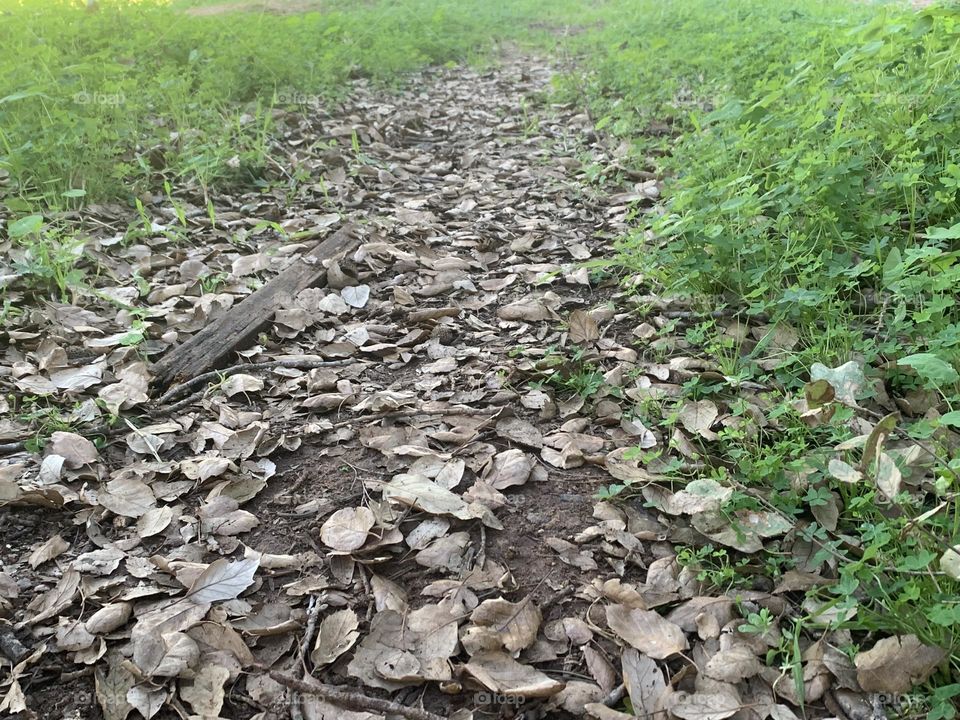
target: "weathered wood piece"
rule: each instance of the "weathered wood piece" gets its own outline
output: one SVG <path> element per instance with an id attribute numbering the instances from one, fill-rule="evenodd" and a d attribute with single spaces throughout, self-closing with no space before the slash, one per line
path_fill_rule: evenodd
<path id="1" fill-rule="evenodd" d="M 326 269 L 322 261 L 342 258 L 357 245 L 356 226 L 347 224 L 290 263 L 285 269 L 259 289 L 234 306 L 184 343 L 172 349 L 152 367 L 155 386 L 165 387 L 175 380 L 188 379 L 217 365 L 233 350 L 250 342 L 272 317 L 275 310 L 306 288 L 321 285 L 325 281 Z"/>

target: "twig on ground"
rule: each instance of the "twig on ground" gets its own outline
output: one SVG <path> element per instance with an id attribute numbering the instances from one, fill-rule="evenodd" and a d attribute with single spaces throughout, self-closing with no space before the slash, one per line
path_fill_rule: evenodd
<path id="1" fill-rule="evenodd" d="M 156 418 L 171 415 L 202 400 L 207 392 L 208 388 L 204 388 L 189 395 L 185 398 L 171 405 L 165 407 L 161 407 L 151 412 L 151 417 Z"/>
<path id="2" fill-rule="evenodd" d="M 318 617 L 321 609 L 327 606 L 320 603 L 315 593 L 311 594 L 308 606 L 307 617 L 307 622 L 300 648 L 301 662 L 305 673 L 309 675 L 310 669 L 306 662 L 310 654 L 310 648 L 316 629 Z"/>
<path id="3" fill-rule="evenodd" d="M 422 415 L 459 416 L 476 416 L 480 415 L 493 416 L 503 411 L 503 407 L 494 407 L 485 410 L 467 407 L 452 407 L 434 410 L 414 409 L 383 412 L 364 416 L 360 416 L 333 424 L 333 428 L 345 427 L 355 423 L 368 420 L 397 419 Z"/>
<path id="4" fill-rule="evenodd" d="M 300 680 L 272 670 L 270 677 L 280 684 L 304 694 L 311 694 L 322 698 L 334 704 L 351 710 L 400 715 L 411 720 L 445 720 L 442 716 L 433 713 L 422 709 L 404 706 L 394 702 L 377 698 L 372 698 L 354 691 L 350 691 L 333 686 L 326 685 L 312 678 L 307 678 Z"/>
<path id="5" fill-rule="evenodd" d="M 238 373 L 269 369 L 279 367 L 301 369 L 312 369 L 321 367 L 342 365 L 356 362 L 356 360 L 325 360 L 315 357 L 301 357 L 299 358 L 286 358 L 256 363 L 242 363 L 218 370 L 203 373 L 170 389 L 159 398 L 158 403 L 162 405 L 171 401 L 185 394 L 194 387 L 213 380 L 218 381 L 225 377 Z"/>
<path id="6" fill-rule="evenodd" d="M 612 707 L 621 701 L 626 694 L 626 685 L 622 683 L 612 690 L 603 700 L 603 704 L 608 707 Z"/>

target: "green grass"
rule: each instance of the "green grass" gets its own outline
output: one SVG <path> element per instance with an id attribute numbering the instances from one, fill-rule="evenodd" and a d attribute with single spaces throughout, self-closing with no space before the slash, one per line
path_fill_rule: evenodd
<path id="1" fill-rule="evenodd" d="M 601 129 L 632 147 L 632 163 L 665 175 L 664 212 L 637 216 L 635 231 L 619 241 L 611 265 L 593 270 L 626 276 L 645 292 L 692 295 L 705 310 L 725 308 L 742 319 L 790 323 L 800 339 L 771 370 L 768 339 L 749 345 L 722 335 L 722 322 L 710 317 L 685 328 L 685 341 L 730 377 L 772 388 L 761 397 L 770 426 L 748 433 L 751 410 L 734 381 L 694 378 L 685 385 L 686 400 L 715 399 L 745 423 L 727 426 L 707 450 L 714 462 L 703 471 L 735 491 L 725 510 L 772 510 L 794 520 L 815 564 L 833 566 L 835 580 L 813 590 L 767 662 L 798 669 L 799 636 L 822 621 L 816 608 L 839 612 L 831 626 L 852 632 L 849 653 L 891 633 L 913 633 L 948 650 L 951 658 L 931 681 L 924 707 L 930 720 L 955 717 L 951 699 L 960 689 L 960 584 L 937 571 L 944 551 L 960 542 L 960 459 L 947 429 L 960 427 L 960 312 L 955 301 L 960 272 L 960 9 L 948 3 L 917 13 L 900 5 L 818 0 L 630 0 L 542 2 L 535 0 L 421 0 L 319 3 L 320 11 L 283 15 L 254 11 L 190 17 L 184 9 L 217 2 L 101 2 L 99 12 L 85 13 L 80 3 L 0 0 L 0 199 L 13 219 L 6 229 L 18 250 L 17 267 L 40 294 L 65 301 L 75 285 L 77 243 L 68 227 L 43 227 L 43 215 L 95 201 L 120 201 L 134 212 L 141 193 L 172 195 L 185 186 L 211 193 L 266 185 L 275 108 L 302 109 L 334 99 L 354 76 L 389 85 L 422 65 L 477 59 L 503 39 L 550 46 L 560 42 L 548 26 L 577 25 L 583 32 L 564 34 L 562 50 L 580 56 L 580 67 L 557 83 L 558 98 L 588 103 Z M 860 432 L 887 422 L 840 405 L 825 402 L 818 423 L 803 419 L 795 403 L 819 404 L 821 389 L 806 383 L 814 363 L 836 366 L 852 359 L 892 394 L 925 389 L 935 397 L 934 411 L 903 419 L 888 438 L 923 450 L 931 468 L 920 484 L 888 503 L 876 484 L 890 469 L 859 448 L 834 449 Z M 773 580 L 803 564 L 787 552 L 745 555 L 707 545 L 679 549 L 679 559 L 718 588 L 751 587 L 758 577 Z M 535 378 L 569 395 L 591 396 L 604 384 L 602 370 L 587 355 L 550 353 L 532 366 Z M 646 425 L 672 429 L 677 407 L 648 402 L 633 409 Z M 583 180 L 602 186 L 617 176 L 617 169 L 590 162 Z M 837 477 L 838 462 L 863 468 L 865 481 L 847 484 Z M 689 477 L 682 462 L 663 456 L 664 472 L 681 482 Z M 20 408 L 56 427 L 65 421 L 46 407 Z M 825 529 L 817 519 L 834 502 L 839 509 L 835 530 Z M 756 612 L 744 624 L 760 635 L 774 620 Z M 618 484 L 607 491 L 610 498 L 631 489 Z"/>
<path id="2" fill-rule="evenodd" d="M 129 199 L 136 192 L 158 192 L 166 179 L 176 188 L 189 183 L 226 188 L 254 185 L 263 175 L 272 130 L 271 108 L 309 109 L 343 93 L 348 78 L 364 76 L 382 84 L 398 79 L 403 72 L 429 64 L 467 61 L 489 48 L 496 39 L 527 33 L 538 4 L 532 0 L 468 4 L 449 0 L 387 0 L 375 3 L 324 2 L 323 11 L 287 15 L 259 12 L 235 12 L 197 17 L 185 14 L 182 6 L 156 1 L 101 0 L 98 12 L 85 12 L 82 3 L 59 0 L 0 1 L 0 192 L 11 211 L 75 206 L 89 200 Z"/>
<path id="3" fill-rule="evenodd" d="M 931 720 L 956 714 L 950 700 L 960 691 L 959 584 L 948 576 L 934 573 L 945 550 L 960 542 L 957 496 L 960 462 L 946 429 L 960 424 L 960 414 L 937 415 L 960 408 L 960 315 L 955 296 L 960 271 L 960 9 L 948 3 L 918 13 L 903 6 L 818 1 L 694 0 L 673 3 L 633 0 L 607 8 L 603 27 L 574 41 L 588 56 L 588 71 L 565 78 L 560 92 L 589 102 L 601 127 L 632 144 L 634 163 L 666 174 L 664 210 L 639 219 L 635 232 L 619 242 L 612 270 L 642 279 L 644 291 L 694 296 L 705 310 L 725 308 L 742 319 L 791 323 L 800 339 L 775 370 L 761 369 L 765 343 L 743 352 L 708 321 L 687 331 L 687 341 L 731 375 L 769 385 L 767 416 L 779 425 L 751 434 L 731 426 L 709 450 L 722 461 L 712 470 L 719 482 L 737 489 L 726 510 L 770 508 L 798 521 L 817 563 L 836 566 L 838 581 L 808 592 L 808 603 L 845 615 L 832 626 L 855 631 L 856 643 L 876 633 L 912 633 L 949 651 L 950 661 L 932 681 L 926 709 Z M 833 450 L 856 433 L 855 410 L 830 404 L 831 417 L 813 427 L 799 416 L 793 402 L 817 390 L 804 384 L 815 361 L 833 367 L 852 359 L 863 365 L 870 380 L 898 393 L 920 388 L 934 393 L 934 411 L 902 420 L 891 438 L 919 449 L 931 466 L 925 480 L 889 503 L 877 486 L 892 470 L 856 450 Z M 759 574 L 774 578 L 798 565 L 793 557 L 771 555 L 764 566 L 735 562 L 710 547 L 682 550 L 682 558 L 718 587 L 749 586 Z M 864 467 L 863 482 L 841 483 L 829 468 L 837 460 Z M 840 511 L 836 529 L 829 531 L 810 518 L 835 501 Z M 706 391 L 742 414 L 734 387 L 721 383 Z M 807 627 L 823 621 L 811 610 L 797 622 Z M 688 398 L 702 397 L 705 389 L 688 382 Z M 875 417 L 862 415 L 868 426 L 883 426 Z M 790 666 L 788 647 L 779 660 Z M 669 407 L 658 421 L 669 424 Z"/>

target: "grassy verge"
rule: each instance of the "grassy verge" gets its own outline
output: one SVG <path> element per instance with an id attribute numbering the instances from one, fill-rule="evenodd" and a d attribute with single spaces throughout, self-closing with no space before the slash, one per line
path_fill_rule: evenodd
<path id="1" fill-rule="evenodd" d="M 824 571 L 829 583 L 809 590 L 801 623 L 852 630 L 850 653 L 874 632 L 914 634 L 949 651 L 951 657 L 934 679 L 927 705 L 930 718 L 954 716 L 950 698 L 960 693 L 958 571 L 950 548 L 959 543 L 957 428 L 960 424 L 960 314 L 954 290 L 960 280 L 960 8 L 937 5 L 919 13 L 902 7 L 800 0 L 778 3 L 749 0 L 665 3 L 633 0 L 608 13 L 603 29 L 579 40 L 591 72 L 569 79 L 564 89 L 586 96 L 606 130 L 630 142 L 636 161 L 663 172 L 668 177 L 663 211 L 640 218 L 636 232 L 620 242 L 615 264 L 645 291 L 692 296 L 705 313 L 685 329 L 688 346 L 717 364 L 726 378 L 687 383 L 687 400 L 714 399 L 734 416 L 750 418 L 742 383 L 757 382 L 778 389 L 759 398 L 770 424 L 750 432 L 732 422 L 707 449 L 716 480 L 737 490 L 725 508 L 733 522 L 738 511 L 771 507 L 795 522 L 811 556 L 771 555 L 764 567 L 734 561 L 717 548 L 687 549 L 685 558 L 719 586 L 748 585 L 761 573 L 777 581 L 789 570 Z M 675 423 L 670 408 L 648 408 L 652 422 Z M 744 323 L 764 328 L 759 335 L 744 332 Z"/>
<path id="2" fill-rule="evenodd" d="M 11 212 L 76 206 L 84 202 L 118 198 L 128 201 L 135 192 L 161 192 L 165 180 L 175 188 L 187 183 L 225 187 L 255 184 L 265 166 L 273 107 L 308 110 L 339 94 L 349 77 L 368 77 L 386 83 L 421 65 L 467 60 L 500 38 L 522 34 L 538 11 L 535 1 L 462 3 L 446 0 L 389 0 L 373 3 L 322 2 L 322 11 L 281 14 L 270 12 L 229 12 L 189 15 L 182 5 L 157 1 L 101 0 L 97 12 L 86 12 L 82 3 L 62 0 L 0 1 L 0 193 Z"/>

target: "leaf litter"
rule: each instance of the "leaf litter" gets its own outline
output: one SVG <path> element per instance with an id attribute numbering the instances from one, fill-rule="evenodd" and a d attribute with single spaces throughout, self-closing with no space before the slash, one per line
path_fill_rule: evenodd
<path id="1" fill-rule="evenodd" d="M 661 715 L 689 720 L 790 718 L 801 703 L 834 703 L 832 692 L 905 692 L 929 676 L 944 655 L 910 635 L 881 639 L 851 659 L 836 649 L 846 641 L 840 630 L 808 638 L 797 687 L 763 660 L 796 607 L 790 595 L 822 581 L 816 566 L 784 578 L 779 589 L 708 594 L 695 573 L 677 562 L 675 545 L 714 542 L 750 557 L 771 543 L 800 555 L 797 522 L 771 509 L 725 510 L 734 489 L 702 475 L 680 488 L 664 481 L 667 456 L 701 470 L 724 427 L 769 425 L 760 396 L 744 388 L 745 417 L 719 397 L 679 402 L 673 427 L 644 427 L 635 408 L 647 400 L 674 402 L 687 379 L 724 377 L 707 363 L 677 354 L 648 363 L 645 348 L 683 344 L 624 310 L 636 301 L 580 263 L 605 256 L 635 210 L 651 211 L 660 195 L 655 181 L 598 190 L 586 184 L 584 160 L 616 168 L 621 150 L 608 146 L 578 109 L 541 100 L 553 69 L 532 58 L 509 57 L 494 70 L 427 70 L 394 96 L 356 80 L 348 100 L 312 117 L 281 113 L 277 151 L 317 179 L 292 191 L 219 197 L 210 217 L 198 193 L 150 199 L 151 230 L 133 244 L 119 242 L 129 218 L 119 206 L 90 206 L 87 247 L 104 269 L 100 287 L 74 287 L 69 302 L 43 300 L 4 327 L 1 498 L 4 546 L 0 576 L 0 649 L 10 670 L 0 682 L 0 710 L 29 716 L 321 718 L 334 713 L 347 717 L 627 717 Z M 348 222 L 362 227 L 358 249 L 328 266 L 325 284 L 290 297 L 252 344 L 238 348 L 235 367 L 166 391 L 150 387 L 150 364 L 241 300 L 319 238 Z M 843 483 L 873 482 L 890 499 L 899 492 L 911 461 L 888 442 L 895 421 L 882 420 L 829 460 L 829 473 Z M 858 408 L 867 383 L 859 365 L 815 366 L 798 410 L 815 426 L 839 403 Z M 597 502 L 596 493 L 611 481 L 635 486 L 643 502 Z M 745 615 L 763 610 L 775 618 L 763 635 L 744 629 Z M 753 329 L 785 349 L 797 338 L 782 327 Z M 958 553 L 948 549 L 940 564 L 956 578 Z M 107 284 L 133 273 L 149 288 Z M 519 122 L 528 101 L 538 110 L 534 126 Z M 13 282 L 11 298 L 32 299 Z M 178 243 L 180 232 L 204 242 Z M 829 528 L 829 507 L 816 520 Z"/>

